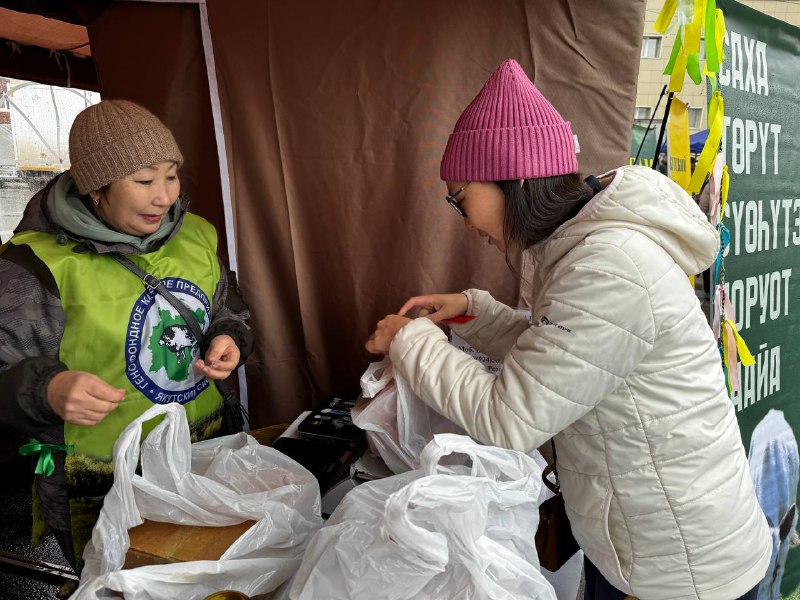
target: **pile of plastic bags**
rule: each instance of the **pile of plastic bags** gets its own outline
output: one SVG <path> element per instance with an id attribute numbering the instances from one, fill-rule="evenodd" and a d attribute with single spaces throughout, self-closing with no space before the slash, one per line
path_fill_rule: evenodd
<path id="1" fill-rule="evenodd" d="M 534 458 L 519 452 L 480 445 L 466 436 L 441 432 L 462 431 L 417 398 L 402 378 L 394 377 L 389 360 L 372 364 L 362 380 L 363 397 L 352 413 L 354 423 L 367 430 L 371 446 L 397 475 L 360 485 L 346 495 L 323 528 L 318 485 L 312 474 L 293 460 L 243 433 L 191 445 L 183 406 L 176 404 L 152 407 L 124 431 L 114 447 L 115 479 L 84 555 L 85 567 L 74 600 L 93 600 L 121 591 L 128 600 L 200 598 L 222 589 L 235 589 L 251 596 L 274 592 L 280 600 L 441 599 L 556 600 L 554 589 L 540 571 L 534 540 L 542 497 L 541 468 Z M 146 519 L 186 525 L 221 526 L 256 521 L 219 559 L 123 569 L 129 543 L 128 530 Z M 164 419 L 139 446 L 143 423 L 163 413 Z M 141 457 L 141 476 L 135 473 Z"/>
<path id="2" fill-rule="evenodd" d="M 519 452 L 479 445 L 466 436 L 440 434 L 421 452 L 421 469 L 358 486 L 345 497 L 325 525 L 310 541 L 299 570 L 289 588 L 291 600 L 342 599 L 430 600 L 443 598 L 555 600 L 554 590 L 540 572 L 533 535 L 537 528 L 541 470 L 533 459 Z M 440 459 L 453 453 L 465 454 L 471 462 L 470 467 L 443 466 Z"/>
<path id="3" fill-rule="evenodd" d="M 313 475 L 292 459 L 243 433 L 191 445 L 185 410 L 180 404 L 154 405 L 123 432 L 114 447 L 114 485 L 107 495 L 90 543 L 84 554 L 85 565 L 74 600 L 83 600 L 108 597 L 107 590 L 122 592 L 127 600 L 202 598 L 221 589 L 235 589 L 251 596 L 272 591 L 293 575 L 301 563 L 307 538 L 321 527 L 319 486 Z M 252 520 L 257 522 L 234 542 L 218 561 L 196 561 L 122 569 L 129 544 L 128 529 L 141 524 L 144 519 L 187 525 L 224 526 Z M 165 417 L 141 444 L 141 476 L 135 473 L 139 461 L 142 424 L 163 413 Z"/>

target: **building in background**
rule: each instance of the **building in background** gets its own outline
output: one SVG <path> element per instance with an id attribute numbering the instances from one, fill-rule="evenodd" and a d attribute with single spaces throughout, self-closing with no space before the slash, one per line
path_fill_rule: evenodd
<path id="1" fill-rule="evenodd" d="M 660 126 L 666 102 L 666 94 L 655 112 L 661 91 L 669 78 L 663 74 L 673 45 L 677 28 L 673 25 L 663 36 L 652 28 L 665 0 L 648 0 L 647 2 L 636 97 L 636 105 L 633 117 L 633 124 L 647 126 L 652 114 L 656 112 L 653 123 L 656 127 Z M 689 122 L 690 134 L 705 129 L 707 124 L 706 85 L 704 80 L 702 84 L 696 85 L 686 76 L 683 90 L 677 95 L 689 105 Z M 800 26 L 800 2 L 781 0 L 737 0 L 742 4 L 796 26 Z M 701 59 L 703 58 L 701 46 Z"/>

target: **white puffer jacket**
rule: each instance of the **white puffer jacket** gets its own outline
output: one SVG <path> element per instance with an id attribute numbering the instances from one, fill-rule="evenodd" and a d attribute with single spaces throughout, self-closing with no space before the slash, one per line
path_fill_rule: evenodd
<path id="1" fill-rule="evenodd" d="M 533 275 L 532 325 L 485 292 L 470 289 L 470 312 L 477 318 L 457 331 L 478 349 L 505 362 L 501 376 L 491 375 L 476 361 L 449 345 L 445 335 L 427 319 L 417 319 L 398 332 L 389 351 L 395 367 L 431 406 L 460 425 L 481 442 L 528 452 L 555 435 L 560 480 L 574 534 L 587 556 L 616 588 L 641 599 L 735 599 L 752 589 L 764 575 L 770 559 L 771 541 L 767 523 L 755 496 L 735 413 L 726 393 L 718 348 L 686 275 L 703 271 L 715 258 L 718 247 L 717 235 L 690 197 L 667 178 L 646 167 L 618 168 L 612 182 L 573 218 L 532 251 L 536 269 Z"/>

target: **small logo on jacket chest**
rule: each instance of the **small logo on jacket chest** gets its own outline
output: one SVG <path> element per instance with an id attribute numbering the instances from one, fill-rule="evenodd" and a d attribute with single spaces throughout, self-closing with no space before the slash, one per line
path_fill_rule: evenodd
<path id="1" fill-rule="evenodd" d="M 557 323 L 553 322 L 546 316 L 542 316 L 540 319 L 540 325 L 545 326 L 547 325 L 555 327 L 563 331 L 570 333 L 572 332 L 572 330 L 564 326 Z"/>

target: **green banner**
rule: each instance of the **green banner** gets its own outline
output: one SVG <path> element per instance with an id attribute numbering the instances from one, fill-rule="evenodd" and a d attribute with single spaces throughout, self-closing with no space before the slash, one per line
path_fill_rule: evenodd
<path id="1" fill-rule="evenodd" d="M 730 232 L 730 244 L 725 257 L 725 291 L 733 306 L 736 324 L 756 360 L 756 365 L 736 369 L 741 388 L 732 394 L 759 499 L 773 532 L 773 560 L 759 590 L 759 600 L 777 598 L 778 588 L 784 597 L 800 596 L 800 548 L 792 548 L 797 526 L 798 459 L 797 440 L 800 436 L 800 232 L 800 80 L 800 29 L 731 0 L 717 0 L 717 6 L 723 10 L 727 29 L 724 41 L 724 59 L 717 82 L 725 103 L 723 147 L 730 175 L 729 203 L 724 222 Z"/>
<path id="2" fill-rule="evenodd" d="M 651 127 L 648 132 L 647 127 L 634 124 L 632 127 L 632 140 L 629 164 L 637 164 L 652 167 L 655 152 L 658 133 L 655 127 Z M 636 160 L 637 152 L 640 155 L 638 161 Z M 644 139 L 644 144 L 641 143 Z"/>

